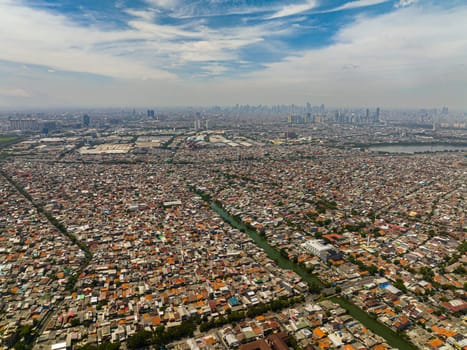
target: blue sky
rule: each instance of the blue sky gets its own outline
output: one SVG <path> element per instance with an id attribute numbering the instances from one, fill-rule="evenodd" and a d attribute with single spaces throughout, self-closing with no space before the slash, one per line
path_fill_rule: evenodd
<path id="1" fill-rule="evenodd" d="M 467 3 L 461 0 L 190 0 L 0 0 L 0 108 L 65 106 L 149 106 L 299 103 L 325 104 L 342 106 L 433 107 L 447 105 L 454 108 L 467 108 L 467 36 Z"/>

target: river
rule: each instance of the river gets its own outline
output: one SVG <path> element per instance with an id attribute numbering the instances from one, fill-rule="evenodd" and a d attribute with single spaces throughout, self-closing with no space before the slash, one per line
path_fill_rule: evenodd
<path id="1" fill-rule="evenodd" d="M 210 204 L 211 208 L 223 218 L 227 222 L 232 226 L 246 233 L 260 247 L 264 250 L 268 257 L 274 260 L 281 268 L 294 271 L 302 277 L 304 281 L 322 286 L 324 285 L 319 279 L 288 259 L 283 257 L 275 248 L 271 246 L 265 238 L 260 235 L 254 230 L 250 229 L 242 222 L 236 219 L 213 201 L 204 199 Z M 404 339 L 387 327 L 378 322 L 372 318 L 365 312 L 348 300 L 338 297 L 332 297 L 331 300 L 337 303 L 351 315 L 374 333 L 384 338 L 387 343 L 394 348 L 402 350 L 415 350 L 418 348 Z"/>
<path id="2" fill-rule="evenodd" d="M 222 208 L 213 202 L 209 202 L 211 208 L 215 211 L 227 222 L 234 227 L 245 232 L 258 246 L 264 250 L 268 257 L 275 261 L 282 269 L 291 270 L 300 275 L 306 282 L 315 284 L 321 287 L 323 287 L 321 280 L 312 274 L 309 273 L 304 269 L 290 260 L 282 256 L 279 251 L 270 245 L 266 239 L 260 235 L 254 230 L 249 229 L 245 224 L 237 220 Z"/>
<path id="3" fill-rule="evenodd" d="M 408 154 L 423 153 L 455 151 L 467 151 L 467 146 L 447 145 L 431 145 L 426 144 L 422 145 L 395 145 L 373 146 L 369 147 L 369 150 L 375 152 L 400 153 Z"/>

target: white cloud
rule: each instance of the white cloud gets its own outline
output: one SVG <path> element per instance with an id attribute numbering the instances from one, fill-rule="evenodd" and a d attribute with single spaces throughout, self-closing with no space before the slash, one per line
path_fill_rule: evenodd
<path id="1" fill-rule="evenodd" d="M 394 6 L 399 7 L 406 7 L 416 3 L 419 0 L 401 0 Z"/>
<path id="2" fill-rule="evenodd" d="M 232 60 L 237 59 L 238 51 L 243 47 L 262 41 L 266 35 L 285 34 L 294 28 L 283 28 L 282 23 L 265 23 L 254 26 L 247 25 L 222 28 L 216 30 L 208 28 L 199 20 L 192 20 L 183 25 L 162 25 L 157 23 L 158 12 L 152 9 L 142 10 L 125 9 L 133 18 L 127 22 L 129 29 L 106 31 L 94 26 L 80 26 L 65 16 L 50 13 L 46 11 L 28 8 L 20 1 L 0 0 L 0 41 L 2 45 L 0 52 L 0 60 L 45 66 L 50 69 L 60 71 L 82 72 L 119 78 L 134 79 L 144 78 L 155 79 L 176 79 L 174 75 L 169 73 L 168 69 L 191 62 Z M 174 1 L 151 1 L 162 6 L 174 5 Z"/>
<path id="3" fill-rule="evenodd" d="M 14 4 L 8 0 L 2 0 L 0 4 L 0 40 L 2 47 L 0 54 L 0 59 L 8 61 L 30 64 L 43 65 L 52 69 L 77 72 L 81 72 L 125 78 L 129 78 L 141 76 L 149 76 L 155 78 L 168 78 L 172 75 L 159 69 L 150 67 L 135 59 L 131 60 L 95 50 L 95 46 L 100 43 L 116 42 L 126 40 L 142 39 L 146 35 L 135 31 L 120 31 L 107 32 L 91 27 L 81 27 L 71 22 L 64 16 L 56 15 L 40 10 L 34 10 L 19 4 Z"/>
<path id="4" fill-rule="evenodd" d="M 325 12 L 332 12 L 350 9 L 352 9 L 371 6 L 387 2 L 390 0 L 355 0 L 357 1 L 353 1 L 346 3 L 343 5 Z M 407 1 L 411 1 L 409 0 L 404 0 Z"/>
<path id="5" fill-rule="evenodd" d="M 465 84 L 467 84 L 467 71 L 464 66 L 467 61 L 467 42 L 464 37 L 467 30 L 467 5 L 453 9 L 408 7 L 374 18 L 360 17 L 357 22 L 341 30 L 335 38 L 335 44 L 325 48 L 306 51 L 301 55 L 294 55 L 282 62 L 270 64 L 265 71 L 252 74 L 250 79 L 256 81 L 269 81 L 269 85 L 281 83 L 283 87 L 291 87 L 290 91 L 306 93 L 310 96 L 320 96 L 324 102 L 339 101 L 344 104 L 364 105 L 369 103 L 391 105 L 411 105 L 450 104 L 465 107 Z M 351 67 L 355 69 L 342 69 Z"/>
<path id="6" fill-rule="evenodd" d="M 466 108 L 465 89 L 467 82 L 467 43 L 464 36 L 467 31 L 467 5 L 448 9 L 425 6 L 398 7 L 394 12 L 373 18 L 361 17 L 338 32 L 331 46 L 298 53 L 291 51 L 290 56 L 282 62 L 270 63 L 264 71 L 256 72 L 235 80 L 217 77 L 225 72 L 225 67 L 217 61 L 236 59 L 240 48 L 260 42 L 272 34 L 295 29 L 283 26 L 282 20 L 266 22 L 260 25 L 231 27 L 213 30 L 204 26 L 202 21 L 189 21 L 183 26 L 162 25 L 154 22 L 154 11 L 134 12 L 128 29 L 121 31 L 104 31 L 96 27 L 83 27 L 73 23 L 66 17 L 27 8 L 11 0 L 0 0 L 0 60 L 19 62 L 14 71 L 5 65 L 2 75 L 8 74 L 9 87 L 0 84 L 0 104 L 21 99 L 21 106 L 73 105 L 191 105 L 248 103 L 252 104 L 301 103 L 308 101 L 330 105 L 411 106 L 438 106 L 447 105 L 451 108 Z M 201 71 L 199 77 L 214 76 L 218 78 L 207 81 L 193 79 L 182 80 L 166 72 L 170 65 L 172 69 L 185 65 L 194 65 Z M 96 81 L 85 76 L 74 75 L 71 80 L 62 71 L 94 73 L 122 79 Z M 350 6 L 374 4 L 377 0 L 352 2 Z M 47 69 L 56 70 L 55 74 L 48 73 Z M 47 67 L 38 69 L 35 65 Z"/>
<path id="7" fill-rule="evenodd" d="M 179 1 L 177 0 L 146 0 L 147 3 L 153 6 L 155 6 L 161 8 L 170 9 L 168 8 L 173 8 L 177 5 Z"/>
<path id="8" fill-rule="evenodd" d="M 26 90 L 22 88 L 14 87 L 16 88 L 0 88 L 0 96 L 9 97 L 29 97 L 30 95 L 30 93 Z"/>
<path id="9" fill-rule="evenodd" d="M 310 10 L 316 7 L 317 5 L 317 1 L 313 0 L 307 0 L 305 3 L 289 5 L 285 6 L 281 9 L 273 14 L 267 19 L 273 19 L 285 17 L 294 15 L 302 13 Z"/>

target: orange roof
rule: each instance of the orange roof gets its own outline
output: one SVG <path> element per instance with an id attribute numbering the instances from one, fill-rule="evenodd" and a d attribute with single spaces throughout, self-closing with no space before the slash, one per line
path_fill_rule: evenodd
<path id="1" fill-rule="evenodd" d="M 262 334 L 262 332 L 259 327 L 256 326 L 252 326 L 252 328 L 255 334 L 258 335 Z"/>
<path id="2" fill-rule="evenodd" d="M 384 344 L 377 344 L 379 345 L 375 345 L 373 348 L 373 350 L 387 350 L 387 346 Z"/>
<path id="3" fill-rule="evenodd" d="M 325 350 L 325 349 L 329 349 L 331 347 L 331 343 L 329 339 L 327 338 L 323 338 L 325 339 L 320 340 L 318 343 L 319 348 Z"/>
<path id="4" fill-rule="evenodd" d="M 435 348 L 435 349 L 444 344 L 439 338 L 437 338 L 430 340 L 428 343 L 428 345 L 432 346 L 431 347 Z"/>
<path id="5" fill-rule="evenodd" d="M 204 338 L 205 342 L 210 345 L 214 345 L 216 343 L 216 339 L 212 336 L 211 336 Z"/>
<path id="6" fill-rule="evenodd" d="M 156 316 L 152 318 L 152 324 L 156 326 L 160 325 L 161 321 L 161 320 L 159 316 Z"/>
<path id="7" fill-rule="evenodd" d="M 432 329 L 436 334 L 441 335 L 447 338 L 447 337 L 451 337 L 457 334 L 455 331 L 449 330 L 441 327 L 435 326 L 433 326 Z"/>
<path id="8" fill-rule="evenodd" d="M 322 338 L 326 336 L 326 333 L 319 327 L 318 327 L 314 329 L 313 333 L 314 337 L 318 339 Z"/>

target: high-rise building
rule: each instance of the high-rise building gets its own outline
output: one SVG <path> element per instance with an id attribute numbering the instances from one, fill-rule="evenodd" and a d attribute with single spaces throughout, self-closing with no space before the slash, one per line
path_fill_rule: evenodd
<path id="1" fill-rule="evenodd" d="M 10 130 L 33 131 L 37 131 L 40 129 L 40 125 L 37 119 L 11 119 L 9 120 L 10 126 Z"/>
<path id="2" fill-rule="evenodd" d="M 380 107 L 376 108 L 376 122 L 380 122 L 380 108 L 378 108 Z"/>
<path id="3" fill-rule="evenodd" d="M 289 115 L 288 118 L 288 123 L 291 124 L 304 124 L 306 121 L 306 117 L 304 117 L 301 115 Z"/>
<path id="4" fill-rule="evenodd" d="M 83 117 L 82 123 L 83 127 L 87 128 L 88 127 L 90 126 L 90 119 L 89 115 L 85 114 Z"/>

